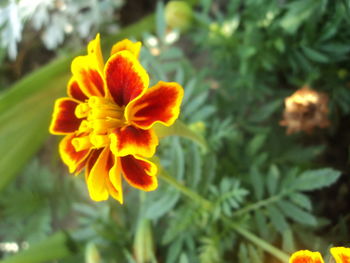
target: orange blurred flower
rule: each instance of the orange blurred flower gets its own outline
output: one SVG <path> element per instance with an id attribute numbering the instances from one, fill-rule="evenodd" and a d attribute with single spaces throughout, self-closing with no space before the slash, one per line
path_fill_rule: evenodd
<path id="1" fill-rule="evenodd" d="M 312 252 L 308 250 L 302 250 L 296 252 L 292 254 L 290 258 L 289 263 L 324 263 L 323 259 L 320 253 L 318 252 Z M 340 247 L 334 247 L 329 250 L 334 258 L 336 263 L 350 263 L 350 248 Z"/>
<path id="2" fill-rule="evenodd" d="M 85 177 L 90 196 L 95 201 L 107 200 L 110 195 L 122 204 L 123 200 L 121 176 L 133 187 L 147 191 L 157 189 L 157 165 L 144 158 L 151 158 L 154 154 L 159 140 L 152 127 L 157 122 L 170 127 L 178 117 L 184 89 L 177 83 L 161 81 L 149 89 L 149 76 L 138 60 L 141 44 L 140 42 L 134 43 L 126 39 L 117 43 L 112 47 L 111 55 L 105 64 L 104 63 L 100 46 L 100 38 L 98 34 L 88 45 L 88 54 L 84 56 L 79 56 L 74 59 L 71 66 L 72 76 L 67 87 L 68 97 L 58 99 L 55 104 L 50 129 L 50 133 L 58 135 L 65 135 L 59 146 L 59 150 L 62 160 L 68 167 L 70 172 L 77 174 L 85 167 Z"/>
<path id="3" fill-rule="evenodd" d="M 287 127 L 287 134 L 295 133 L 300 131 L 304 131 L 308 133 L 311 133 L 315 127 L 326 128 L 330 123 L 328 119 L 328 96 L 325 94 L 311 89 L 307 86 L 305 86 L 298 90 L 291 96 L 285 99 L 285 109 L 283 115 L 283 120 L 280 121 L 280 125 Z"/>

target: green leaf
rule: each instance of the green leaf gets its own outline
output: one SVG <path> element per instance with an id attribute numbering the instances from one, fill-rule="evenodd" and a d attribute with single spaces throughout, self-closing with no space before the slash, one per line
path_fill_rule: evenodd
<path id="1" fill-rule="evenodd" d="M 0 190 L 4 188 L 17 173 L 21 168 L 38 149 L 48 136 L 48 128 L 53 108 L 54 100 L 58 97 L 63 95 L 69 75 L 66 73 L 69 69 L 69 58 L 51 63 L 40 71 L 33 74 L 19 82 L 7 92 L 0 95 L 0 138 L 5 138 L 0 141 L 0 154 L 2 157 L 0 160 Z"/>
<path id="2" fill-rule="evenodd" d="M 276 229 L 278 231 L 281 233 L 282 233 L 289 228 L 287 221 L 286 221 L 284 216 L 281 212 L 276 206 L 272 205 L 267 207 L 267 211 L 273 225 Z"/>
<path id="3" fill-rule="evenodd" d="M 309 198 L 309 197 L 304 194 L 300 193 L 292 193 L 289 197 L 291 201 L 297 205 L 310 211 L 312 208 L 312 204 Z"/>
<path id="4" fill-rule="evenodd" d="M 248 155 L 253 156 L 261 149 L 265 142 L 267 137 L 266 134 L 257 134 L 249 143 L 247 147 L 247 154 L 250 154 Z"/>
<path id="5" fill-rule="evenodd" d="M 181 121 L 177 120 L 172 126 L 168 127 L 165 126 L 161 124 L 157 124 L 153 126 L 154 129 L 157 135 L 161 138 L 168 136 L 172 136 L 172 135 L 184 137 L 191 140 L 199 145 L 205 153 L 207 150 L 207 145 L 205 139 L 200 135 L 193 131 Z"/>
<path id="6" fill-rule="evenodd" d="M 326 168 L 322 169 L 314 170 L 309 170 L 304 172 L 297 178 L 292 187 L 297 190 L 302 191 L 310 191 L 320 189 L 329 186 L 337 181 L 341 174 L 339 171 L 334 170 L 330 168 Z"/>
<path id="7" fill-rule="evenodd" d="M 272 164 L 270 167 L 269 172 L 267 178 L 267 188 L 268 190 L 270 195 L 274 195 L 276 192 L 279 179 L 280 175 L 280 173 L 277 166 Z"/>
<path id="8" fill-rule="evenodd" d="M 41 263 L 55 260 L 63 258 L 69 256 L 73 251 L 74 247 L 71 246 L 75 244 L 70 241 L 68 235 L 63 232 L 57 232 L 45 240 L 31 245 L 29 249 L 21 251 L 19 253 L 0 261 L 0 263 L 20 263 L 24 262 L 29 263 Z M 45 253 L 42 252 L 45 251 Z"/>
<path id="9" fill-rule="evenodd" d="M 254 193 L 257 200 L 261 200 L 263 198 L 264 194 L 264 182 L 260 173 L 257 169 L 256 167 L 252 167 L 250 171 L 250 181 L 254 189 Z"/>
<path id="10" fill-rule="evenodd" d="M 291 229 L 289 229 L 282 233 L 282 246 L 283 250 L 287 252 L 292 253 L 297 250 L 296 249 L 295 247 L 293 233 Z"/>
<path id="11" fill-rule="evenodd" d="M 309 213 L 301 209 L 289 201 L 282 200 L 278 202 L 278 205 L 285 215 L 290 218 L 299 223 L 307 225 L 316 226 L 317 222 L 315 217 Z"/>
<path id="12" fill-rule="evenodd" d="M 259 252 L 256 247 L 252 245 L 248 245 L 249 256 L 250 260 L 251 263 L 259 263 L 263 262 L 262 253 L 259 253 Z"/>
<path id="13" fill-rule="evenodd" d="M 311 60 L 315 62 L 324 63 L 325 63 L 329 62 L 329 58 L 325 55 L 319 51 L 318 51 L 314 49 L 308 48 L 310 47 L 303 46 L 302 49 L 305 55 Z"/>
<path id="14" fill-rule="evenodd" d="M 266 217 L 263 212 L 264 211 L 258 210 L 256 210 L 255 214 L 254 212 L 254 217 L 257 228 L 258 228 L 259 234 L 263 239 L 268 240 L 269 236 L 269 231 L 267 227 L 267 221 Z"/>
<path id="15" fill-rule="evenodd" d="M 162 42 L 165 38 L 165 36 L 166 26 L 164 12 L 164 5 L 163 1 L 159 1 L 157 2 L 156 11 L 156 28 L 157 36 Z"/>

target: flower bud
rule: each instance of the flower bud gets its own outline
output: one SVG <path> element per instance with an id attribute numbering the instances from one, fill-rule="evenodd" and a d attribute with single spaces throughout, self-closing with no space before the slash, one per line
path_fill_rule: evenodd
<path id="1" fill-rule="evenodd" d="M 85 250 L 85 263 L 101 263 L 101 258 L 98 250 L 94 243 L 88 243 Z"/>
<path id="2" fill-rule="evenodd" d="M 173 29 L 175 28 L 180 30 L 183 31 L 188 30 L 192 22 L 193 14 L 192 10 L 189 4 L 183 1 L 171 1 L 166 5 L 165 10 L 165 18 L 167 26 Z"/>
<path id="3" fill-rule="evenodd" d="M 135 236 L 134 245 L 134 256 L 137 263 L 146 263 L 153 262 L 154 256 L 154 250 L 152 232 L 150 220 L 145 218 L 142 218 L 138 223 Z"/>

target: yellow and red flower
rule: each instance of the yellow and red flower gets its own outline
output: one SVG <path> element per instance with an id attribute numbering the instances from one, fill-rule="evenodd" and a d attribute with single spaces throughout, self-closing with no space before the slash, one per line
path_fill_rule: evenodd
<path id="1" fill-rule="evenodd" d="M 111 55 L 105 64 L 101 52 L 99 35 L 87 45 L 88 54 L 84 56 L 79 56 L 74 59 L 71 66 L 72 76 L 68 84 L 67 91 L 69 97 L 58 99 L 55 104 L 50 130 L 52 134 L 65 136 L 60 143 L 59 150 L 62 160 L 68 167 L 70 172 L 77 174 L 85 168 L 85 175 L 90 197 L 97 202 L 108 199 L 109 195 L 122 203 L 123 199 L 121 180 L 121 175 L 133 187 L 147 191 L 157 189 L 157 165 L 146 159 L 154 155 L 158 142 L 158 138 L 152 127 L 155 123 L 160 123 L 166 126 L 171 126 L 178 117 L 183 94 L 183 89 L 178 83 L 161 81 L 149 89 L 149 76 L 138 60 L 141 44 L 140 42 L 134 43 L 126 39 L 115 44 L 112 49 Z"/>
<path id="2" fill-rule="evenodd" d="M 312 252 L 308 250 L 302 250 L 300 251 L 294 252 L 290 258 L 289 263 L 324 263 L 324 261 L 320 253 L 318 252 Z M 334 247 L 329 250 L 334 258 L 336 263 L 350 263 L 350 248 L 340 247 Z"/>

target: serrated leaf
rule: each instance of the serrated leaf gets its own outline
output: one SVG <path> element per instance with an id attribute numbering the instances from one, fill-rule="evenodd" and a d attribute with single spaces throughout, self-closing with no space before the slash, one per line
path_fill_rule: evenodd
<path id="1" fill-rule="evenodd" d="M 267 239 L 269 236 L 269 232 L 267 226 L 267 221 L 266 217 L 261 210 L 256 210 L 255 214 L 254 212 L 254 217 L 256 225 L 258 229 L 258 231 L 260 235 L 263 239 Z"/>
<path id="2" fill-rule="evenodd" d="M 294 243 L 294 239 L 292 230 L 289 229 L 282 233 L 282 247 L 284 251 L 291 253 L 295 251 L 296 251 L 295 245 Z"/>
<path id="3" fill-rule="evenodd" d="M 248 247 L 250 262 L 253 263 L 259 263 L 263 262 L 263 258 L 262 260 L 260 253 L 258 252 L 256 247 L 251 245 L 248 246 Z"/>
<path id="4" fill-rule="evenodd" d="M 239 255 L 238 253 L 239 261 L 241 263 L 250 263 L 248 255 L 248 250 L 245 244 L 243 243 L 242 242 L 239 248 Z"/>
<path id="5" fill-rule="evenodd" d="M 310 191 L 320 189 L 329 186 L 337 181 L 340 176 L 340 172 L 330 168 L 322 168 L 324 169 L 313 170 L 309 170 L 302 173 L 296 180 L 293 185 L 293 189 L 295 189 L 301 191 Z"/>
<path id="6" fill-rule="evenodd" d="M 310 211 L 312 208 L 312 204 L 309 198 L 309 197 L 304 194 L 300 193 L 292 193 L 289 197 L 291 201 L 297 205 Z"/>
<path id="7" fill-rule="evenodd" d="M 270 206 L 268 206 L 267 209 L 268 215 L 271 220 L 272 223 L 276 230 L 282 233 L 289 228 L 289 226 L 283 214 L 276 206 L 272 205 Z"/>
<path id="8" fill-rule="evenodd" d="M 247 154 L 251 155 L 249 156 L 254 156 L 261 148 L 266 140 L 267 137 L 266 134 L 257 134 L 249 143 L 247 147 Z"/>
<path id="9" fill-rule="evenodd" d="M 280 173 L 277 166 L 275 165 L 271 165 L 269 171 L 267 178 L 267 188 L 269 192 L 270 195 L 274 195 L 276 193 L 278 182 L 279 181 Z"/>
<path id="10" fill-rule="evenodd" d="M 301 209 L 289 201 L 282 200 L 278 202 L 278 205 L 285 215 L 290 218 L 299 223 L 307 225 L 316 226 L 317 222 L 316 218 L 311 214 Z"/>
<path id="11" fill-rule="evenodd" d="M 192 100 L 191 101 L 184 110 L 183 113 L 185 116 L 189 116 L 198 110 L 205 102 L 207 98 L 207 92 L 203 92 L 198 95 Z"/>
<path id="12" fill-rule="evenodd" d="M 321 52 L 311 48 L 303 46 L 302 49 L 305 55 L 311 60 L 315 62 L 324 63 L 325 63 L 329 62 L 329 58 L 324 54 Z"/>
<path id="13" fill-rule="evenodd" d="M 254 193 L 257 200 L 261 200 L 263 198 L 264 194 L 264 182 L 260 173 L 255 167 L 253 167 L 250 172 L 250 181 L 254 189 Z"/>
<path id="14" fill-rule="evenodd" d="M 183 245 L 184 238 L 180 238 L 173 242 L 171 243 L 169 248 L 167 251 L 166 263 L 173 263 L 178 262 L 177 260 L 181 252 Z"/>

